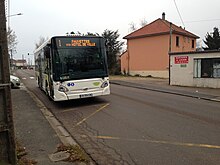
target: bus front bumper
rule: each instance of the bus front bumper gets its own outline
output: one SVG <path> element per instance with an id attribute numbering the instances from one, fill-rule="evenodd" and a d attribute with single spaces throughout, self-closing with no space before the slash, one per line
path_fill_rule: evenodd
<path id="1" fill-rule="evenodd" d="M 62 101 L 76 99 L 86 98 L 93 97 L 101 96 L 105 95 L 109 95 L 110 93 L 110 88 L 105 88 L 102 90 L 94 91 L 90 91 L 78 93 L 70 92 L 65 93 L 63 92 L 59 92 L 54 95 L 54 101 Z"/>

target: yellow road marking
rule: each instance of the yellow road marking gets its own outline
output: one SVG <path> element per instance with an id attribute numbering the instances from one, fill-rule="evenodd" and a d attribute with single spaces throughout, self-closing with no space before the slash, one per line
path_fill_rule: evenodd
<path id="1" fill-rule="evenodd" d="M 175 142 L 165 141 L 153 140 L 143 139 L 139 139 L 123 138 L 118 137 L 106 136 L 92 136 L 95 138 L 99 139 L 114 140 L 124 140 L 129 141 L 144 142 L 153 143 L 162 144 L 166 144 L 179 146 L 192 147 L 205 148 L 216 149 L 220 149 L 220 146 L 218 145 L 201 144 L 189 143 Z"/>
<path id="2" fill-rule="evenodd" d="M 75 109 L 67 109 L 56 113 L 62 113 L 74 111 L 78 108 L 73 108 Z"/>
<path id="3" fill-rule="evenodd" d="M 109 103 L 105 104 L 105 105 L 101 107 L 97 110 L 85 118 L 83 119 L 74 126 L 75 127 L 81 124 L 93 116 L 97 113 L 99 112 L 108 106 L 109 106 Z"/>

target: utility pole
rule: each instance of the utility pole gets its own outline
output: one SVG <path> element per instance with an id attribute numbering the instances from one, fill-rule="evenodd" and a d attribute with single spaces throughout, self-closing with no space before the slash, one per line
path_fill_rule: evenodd
<path id="1" fill-rule="evenodd" d="M 170 59 L 171 61 L 170 56 L 170 54 L 172 50 L 172 24 L 170 21 L 170 30 L 169 43 L 169 53 L 168 51 L 169 58 L 169 84 L 170 86 L 171 78 L 171 68 L 170 67 L 172 67 L 171 64 Z"/>
<path id="2" fill-rule="evenodd" d="M 13 120 L 12 110 L 11 97 L 10 79 L 9 66 L 9 62 L 8 60 L 9 58 L 7 42 L 6 26 L 5 5 L 5 0 L 0 0 L 0 164 L 7 164 L 16 165 L 16 150 Z"/>

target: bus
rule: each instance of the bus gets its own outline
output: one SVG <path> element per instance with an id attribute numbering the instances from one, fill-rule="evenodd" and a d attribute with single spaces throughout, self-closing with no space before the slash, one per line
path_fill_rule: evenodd
<path id="1" fill-rule="evenodd" d="M 44 43 L 37 49 L 34 51 L 35 65 L 35 74 L 38 86 L 49 96 L 49 98 L 55 101 L 60 101 L 76 99 L 106 95 L 110 95 L 110 87 L 108 71 L 106 51 L 105 45 L 105 41 L 103 37 L 95 36 L 54 36 Z"/>

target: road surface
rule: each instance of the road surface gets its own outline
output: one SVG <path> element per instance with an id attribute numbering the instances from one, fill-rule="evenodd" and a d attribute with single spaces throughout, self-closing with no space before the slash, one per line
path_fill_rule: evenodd
<path id="1" fill-rule="evenodd" d="M 62 102 L 56 102 L 50 101 L 44 93 L 37 86 L 34 76 L 34 72 L 29 70 L 18 70 L 16 73 L 22 80 L 25 86 L 39 98 L 45 105 L 57 118 L 74 138 L 86 151 L 93 159 L 96 163 L 101 165 L 112 164 L 147 165 L 145 164 L 156 165 L 166 164 L 173 165 L 204 165 L 213 165 L 220 164 L 220 103 L 177 95 L 127 87 L 118 85 L 111 85 L 111 95 L 102 97 Z"/>

